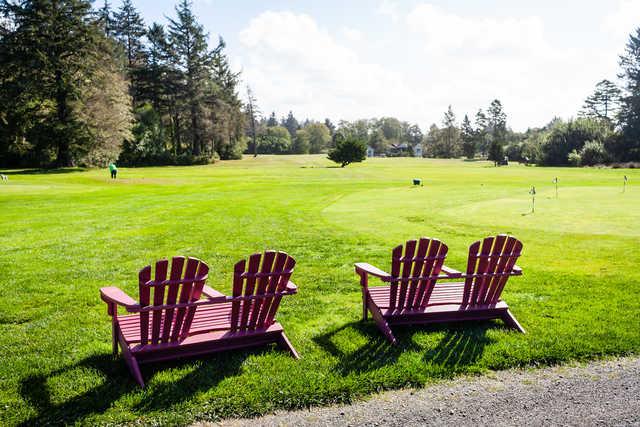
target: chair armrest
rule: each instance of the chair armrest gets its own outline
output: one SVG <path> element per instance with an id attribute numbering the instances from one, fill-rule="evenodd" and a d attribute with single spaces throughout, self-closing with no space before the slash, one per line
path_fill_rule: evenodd
<path id="1" fill-rule="evenodd" d="M 218 291 L 206 285 L 204 285 L 202 291 L 203 294 L 210 300 L 216 300 L 225 301 L 227 297 L 225 295 Z"/>
<path id="2" fill-rule="evenodd" d="M 514 274 L 515 275 L 522 275 L 522 271 L 521 267 L 518 266 L 514 264 L 513 268 L 512 266 L 512 270 Z"/>
<path id="3" fill-rule="evenodd" d="M 393 278 L 390 274 L 378 268 L 367 263 L 355 263 L 355 269 L 356 273 L 360 275 L 367 274 L 377 277 L 385 281 L 389 281 Z"/>
<path id="4" fill-rule="evenodd" d="M 297 293 L 297 287 L 293 282 L 289 281 L 287 284 L 286 289 L 287 292 L 291 294 L 293 294 Z"/>
<path id="5" fill-rule="evenodd" d="M 123 291 L 116 287 L 104 287 L 100 289 L 101 299 L 105 302 L 109 304 L 116 304 L 125 307 L 127 311 L 135 311 L 141 307 L 134 299 L 129 296 Z"/>
<path id="6" fill-rule="evenodd" d="M 452 268 L 448 267 L 444 264 L 441 268 L 441 271 L 445 274 L 444 278 L 459 278 L 463 275 L 462 274 L 461 272 Z"/>

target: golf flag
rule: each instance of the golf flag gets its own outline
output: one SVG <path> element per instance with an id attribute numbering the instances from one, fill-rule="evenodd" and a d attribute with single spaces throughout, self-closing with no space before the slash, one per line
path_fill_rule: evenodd
<path id="1" fill-rule="evenodd" d="M 530 195 L 535 196 L 536 193 L 535 186 L 532 186 L 529 192 L 529 194 L 532 194 Z"/>
<path id="2" fill-rule="evenodd" d="M 558 179 L 559 178 L 555 177 L 552 182 L 555 184 L 559 183 L 558 182 Z"/>

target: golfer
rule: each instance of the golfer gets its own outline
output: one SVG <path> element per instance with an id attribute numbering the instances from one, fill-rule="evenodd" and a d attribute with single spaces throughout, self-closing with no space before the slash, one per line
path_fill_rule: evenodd
<path id="1" fill-rule="evenodd" d="M 117 168 L 114 162 L 111 162 L 109 165 L 109 169 L 111 176 L 112 179 L 116 179 L 117 173 Z"/>

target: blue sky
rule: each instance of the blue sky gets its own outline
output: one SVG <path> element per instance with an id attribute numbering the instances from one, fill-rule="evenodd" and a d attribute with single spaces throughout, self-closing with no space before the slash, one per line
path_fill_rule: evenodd
<path id="1" fill-rule="evenodd" d="M 243 86 L 250 84 L 264 113 L 275 111 L 281 117 L 291 109 L 298 118 L 322 119 L 329 116 L 332 120 L 392 116 L 419 124 L 424 130 L 432 123 L 440 123 L 447 106 L 451 104 L 460 121 L 466 112 L 471 116 L 498 97 L 503 103 L 511 126 L 517 130 L 543 125 L 556 115 L 567 118 L 575 115 L 597 81 L 606 78 L 615 80 L 618 70 L 617 57 L 623 50 L 628 34 L 640 24 L 640 0 L 557 0 L 553 1 L 495 0 L 478 1 L 464 0 L 380 0 L 268 1 L 194 0 L 194 10 L 214 41 L 219 34 L 227 41 L 227 53 L 237 70 L 242 70 Z M 154 21 L 166 24 L 166 16 L 174 16 L 175 1 L 133 0 L 148 25 Z"/>

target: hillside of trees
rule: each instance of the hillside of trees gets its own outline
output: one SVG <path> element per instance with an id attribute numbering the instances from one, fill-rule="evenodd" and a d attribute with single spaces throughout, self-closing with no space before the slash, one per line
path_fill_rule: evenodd
<path id="1" fill-rule="evenodd" d="M 115 10 L 107 1 L 94 7 L 88 0 L 0 1 L 0 167 L 26 167 L 103 166 L 111 160 L 129 166 L 208 163 L 218 159 L 237 159 L 244 155 L 325 153 L 334 148 L 337 140 L 356 139 L 366 144 L 376 156 L 418 156 L 448 158 L 482 158 L 500 162 L 505 156 L 512 160 L 553 166 L 640 162 L 640 28 L 631 34 L 620 58 L 620 86 L 606 79 L 598 83 L 575 118 L 566 121 L 555 117 L 547 125 L 521 132 L 511 130 L 503 104 L 497 99 L 487 103 L 486 108 L 459 116 L 450 105 L 439 122 L 423 130 L 416 124 L 389 117 L 342 121 L 299 119 L 291 111 L 283 118 L 272 112 L 264 115 L 252 90 L 240 94 L 240 75 L 231 69 L 222 37 L 213 44 L 187 0 L 181 0 L 166 22 L 146 24 L 130 0 L 126 0 Z"/>

